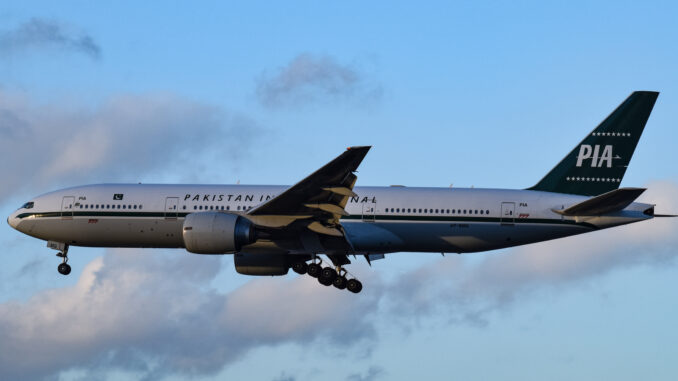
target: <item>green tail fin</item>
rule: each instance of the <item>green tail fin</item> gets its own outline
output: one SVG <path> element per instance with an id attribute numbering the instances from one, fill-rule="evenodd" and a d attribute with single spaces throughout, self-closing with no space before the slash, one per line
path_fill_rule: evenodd
<path id="1" fill-rule="evenodd" d="M 528 189 L 533 190 L 572 194 L 594 196 L 618 189 L 659 93 L 647 91 L 635 91 L 626 100 L 576 146 L 571 152 L 536 185 Z"/>

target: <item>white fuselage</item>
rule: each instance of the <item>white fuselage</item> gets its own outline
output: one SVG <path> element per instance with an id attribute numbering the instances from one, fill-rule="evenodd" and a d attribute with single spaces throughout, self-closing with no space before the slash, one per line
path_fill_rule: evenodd
<path id="1" fill-rule="evenodd" d="M 348 215 L 340 220 L 355 253 L 426 252 L 447 252 L 458 253 L 483 251 L 553 239 L 653 218 L 642 212 L 653 206 L 634 202 L 621 211 L 610 215 L 579 218 L 561 216 L 553 211 L 584 201 L 589 197 L 524 190 L 388 187 L 357 187 L 353 190 L 359 196 L 350 198 L 345 208 Z M 20 231 L 37 238 L 77 246 L 183 248 L 182 225 L 186 214 L 215 210 L 246 215 L 247 211 L 283 192 L 286 186 L 102 184 L 75 187 L 48 193 L 33 199 L 32 209 L 20 208 L 7 219 L 10 225 Z M 242 250 L 266 250 L 270 243 L 257 241 Z M 286 251 L 291 254 L 304 253 L 304 248 Z"/>

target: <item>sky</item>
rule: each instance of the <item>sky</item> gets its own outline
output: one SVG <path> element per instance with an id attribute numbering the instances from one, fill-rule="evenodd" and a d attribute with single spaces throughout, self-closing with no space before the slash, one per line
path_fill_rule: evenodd
<path id="1" fill-rule="evenodd" d="M 533 185 L 635 89 L 661 93 L 621 186 L 648 187 L 639 201 L 657 204 L 656 213 L 678 213 L 678 170 L 676 153 L 678 105 L 676 4 L 672 2 L 429 2 L 420 5 L 409 2 L 150 2 L 24 1 L 0 3 L 0 213 L 8 215 L 34 196 L 63 187 L 100 182 L 293 184 L 353 145 L 374 146 L 359 168 L 357 185 L 523 188 Z M 231 256 L 198 256 L 179 250 L 71 248 L 69 255 L 73 272 L 66 278 L 55 271 L 59 260 L 42 242 L 4 226 L 0 228 L 4 262 L 0 270 L 0 379 L 49 380 L 340 380 L 483 379 L 560 380 L 635 379 L 672 380 L 678 372 L 678 303 L 678 221 L 657 219 L 590 234 L 504 250 L 465 255 L 395 253 L 369 265 L 358 259 L 349 268 L 365 285 L 359 296 L 323 287 L 307 276 L 249 278 L 235 273 Z"/>

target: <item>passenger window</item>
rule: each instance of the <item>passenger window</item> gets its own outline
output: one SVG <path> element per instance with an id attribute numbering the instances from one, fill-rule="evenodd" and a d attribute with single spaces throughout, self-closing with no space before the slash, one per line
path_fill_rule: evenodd
<path id="1" fill-rule="evenodd" d="M 408 207 L 407 212 L 410 213 L 411 211 L 410 207 L 409 209 Z"/>
<path id="2" fill-rule="evenodd" d="M 440 212 L 439 211 L 438 209 L 435 209 L 435 212 L 436 214 Z"/>
<path id="3" fill-rule="evenodd" d="M 228 204 L 226 207 L 226 210 L 230 210 L 230 206 Z"/>
<path id="4" fill-rule="evenodd" d="M 489 210 L 486 210 L 486 214 L 489 214 Z"/>
<path id="5" fill-rule="evenodd" d="M 240 210 L 240 206 L 237 206 L 237 210 L 239 211 Z"/>
<path id="6" fill-rule="evenodd" d="M 463 210 L 463 213 L 466 214 L 467 214 L 467 210 Z"/>
<path id="7" fill-rule="evenodd" d="M 197 206 L 195 204 L 194 206 L 194 210 L 197 210 Z"/>
<path id="8" fill-rule="evenodd" d="M 126 209 L 126 205 L 122 205 L 122 208 L 125 209 Z"/>
<path id="9" fill-rule="evenodd" d="M 184 205 L 182 209 L 185 210 L 186 210 L 186 205 Z"/>

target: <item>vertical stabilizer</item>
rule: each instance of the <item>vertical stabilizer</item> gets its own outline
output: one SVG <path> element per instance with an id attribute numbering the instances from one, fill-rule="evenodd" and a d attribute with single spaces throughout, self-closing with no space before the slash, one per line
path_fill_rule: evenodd
<path id="1" fill-rule="evenodd" d="M 618 189 L 659 93 L 648 91 L 635 91 L 601 123 L 578 144 L 571 152 L 536 185 L 527 189 L 552 192 L 594 196 Z"/>

